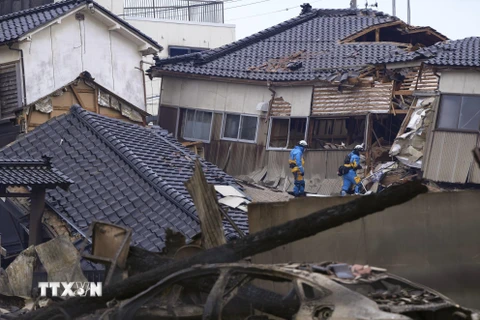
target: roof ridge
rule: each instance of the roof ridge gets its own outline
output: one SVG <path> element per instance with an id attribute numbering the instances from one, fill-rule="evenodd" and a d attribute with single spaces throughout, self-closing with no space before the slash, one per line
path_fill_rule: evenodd
<path id="1" fill-rule="evenodd" d="M 172 63 L 180 62 L 198 58 L 195 64 L 202 64 L 207 63 L 217 58 L 243 48 L 251 44 L 265 39 L 284 31 L 288 29 L 306 22 L 318 16 L 333 17 L 338 16 L 357 15 L 360 13 L 366 13 L 375 14 L 378 16 L 390 17 L 394 19 L 399 19 L 382 12 L 369 9 L 312 9 L 312 10 L 258 32 L 246 37 L 220 47 L 197 53 L 189 54 L 176 57 L 156 60 L 156 66 L 160 66 Z"/>
<path id="2" fill-rule="evenodd" d="M 85 115 L 89 116 L 106 118 L 113 121 L 120 121 L 96 114 L 83 109 L 78 105 L 73 105 L 70 109 L 72 115 L 88 126 L 103 141 L 128 164 L 146 181 L 150 184 L 167 199 L 183 211 L 195 221 L 199 222 L 199 218 L 196 214 L 196 210 L 193 202 L 182 194 L 174 187 L 169 184 L 161 177 L 156 174 L 149 166 L 145 164 L 119 139 L 111 132 L 108 138 L 99 131 L 90 121 Z M 125 148 L 131 154 L 127 154 L 115 145 L 111 139 L 113 137 L 118 141 L 117 145 L 121 143 L 121 148 Z M 187 209 L 179 203 L 182 201 L 187 201 L 192 204 L 191 209 Z M 173 190 L 173 192 L 168 192 L 167 189 Z M 154 180 L 159 180 L 159 182 L 155 182 Z M 154 175 L 154 179 L 150 178 Z"/>
<path id="3" fill-rule="evenodd" d="M 52 3 L 40 6 L 27 9 L 11 13 L 1 16 L 0 17 L 0 21 L 12 19 L 18 16 L 21 16 L 26 14 L 30 14 L 43 11 L 65 5 L 66 4 L 72 3 L 77 4 L 82 4 L 80 3 L 85 2 L 88 0 L 63 0 L 61 1 Z"/>

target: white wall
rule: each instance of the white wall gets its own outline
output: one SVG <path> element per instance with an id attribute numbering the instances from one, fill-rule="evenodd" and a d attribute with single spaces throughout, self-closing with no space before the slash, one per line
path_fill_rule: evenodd
<path id="1" fill-rule="evenodd" d="M 184 79 L 165 77 L 163 80 L 163 89 L 161 97 L 161 104 L 168 105 L 224 112 L 232 112 L 248 114 L 262 114 L 255 109 L 259 103 L 271 100 L 271 92 L 264 86 L 250 85 L 211 81 Z"/>
<path id="2" fill-rule="evenodd" d="M 259 102 L 269 102 L 272 94 L 268 89 L 266 85 L 251 85 L 212 81 L 164 77 L 163 91 L 161 97 L 161 104 L 167 105 L 218 111 L 224 112 L 233 112 L 249 114 L 261 114 L 256 108 Z M 298 87 L 275 87 L 276 97 L 283 97 L 283 99 L 291 104 L 291 116 L 309 116 L 311 112 L 312 86 L 302 86 Z"/>
<path id="3" fill-rule="evenodd" d="M 442 71 L 440 80 L 439 89 L 442 93 L 474 94 L 480 94 L 480 72 L 472 71 Z"/>
<path id="4" fill-rule="evenodd" d="M 63 18 L 60 24 L 55 24 L 32 35 L 32 40 L 28 42 L 21 42 L 20 47 L 24 52 L 25 75 L 27 103 L 33 102 L 72 81 L 83 71 L 89 71 L 98 83 L 139 108 L 145 109 L 142 73 L 139 69 L 142 56 L 138 49 L 138 45 L 127 39 L 115 31 L 109 31 L 108 26 L 99 21 L 88 11 L 82 11 L 85 16 L 85 21 L 77 21 L 73 15 Z"/>
<path id="5" fill-rule="evenodd" d="M 173 21 L 138 18 L 126 18 L 126 21 L 149 36 L 160 44 L 165 49 L 159 53 L 159 57 L 164 58 L 168 58 L 168 50 L 169 46 L 177 46 L 201 48 L 216 48 L 235 41 L 235 26 L 233 25 L 206 23 L 196 23 L 184 21 Z M 147 108 L 148 112 L 154 114 L 158 112 L 159 99 L 161 84 L 161 79 L 158 78 L 151 80 L 146 76 Z M 153 59 L 144 59 L 153 64 Z M 146 70 L 151 66 L 147 64 L 144 69 Z"/>
<path id="6" fill-rule="evenodd" d="M 235 25 L 190 22 L 186 21 L 173 21 L 136 18 L 126 18 L 126 21 L 152 38 L 165 48 L 159 55 L 161 57 L 168 57 L 168 46 L 180 46 L 204 48 L 216 48 L 234 41 L 235 39 Z"/>
<path id="7" fill-rule="evenodd" d="M 313 86 L 303 86 L 301 87 L 283 87 L 275 88 L 277 98 L 281 97 L 287 102 L 291 103 L 291 116 L 310 116 L 311 112 Z"/>
<path id="8" fill-rule="evenodd" d="M 0 49 L 0 64 L 3 64 L 15 61 L 19 61 L 20 59 L 20 53 L 15 51 L 10 50 L 7 46 L 1 46 Z"/>

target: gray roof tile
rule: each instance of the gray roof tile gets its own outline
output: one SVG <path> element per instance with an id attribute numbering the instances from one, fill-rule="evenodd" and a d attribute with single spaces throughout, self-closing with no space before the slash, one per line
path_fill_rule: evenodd
<path id="1" fill-rule="evenodd" d="M 74 105 L 69 114 L 53 119 L 37 128 L 18 141 L 0 151 L 0 157 L 39 157 L 43 151 L 49 149 L 54 157 L 52 161 L 55 166 L 62 167 L 64 172 L 75 182 L 68 193 L 58 188 L 47 193 L 48 204 L 55 210 L 72 221 L 76 228 L 86 233 L 87 227 L 84 222 L 90 224 L 93 220 L 102 219 L 133 228 L 133 242 L 149 250 L 161 250 L 164 245 L 164 239 L 158 236 L 158 230 L 169 228 L 180 231 L 189 239 L 200 231 L 198 219 L 193 203 L 183 183 L 192 174 L 195 156 L 164 131 L 158 128 L 151 129 L 94 114 Z M 211 183 L 237 186 L 234 180 L 212 164 L 202 161 L 207 180 Z M 248 231 L 248 220 L 246 214 L 236 209 L 228 213 L 246 233 Z M 112 134 L 107 137 L 99 133 L 96 128 L 99 123 Z M 237 236 L 232 228 L 225 222 L 225 231 L 228 238 Z M 188 173 L 179 179 L 175 172 L 181 169 Z M 134 164 L 124 154 L 128 154 L 140 161 Z M 146 169 L 152 173 L 150 177 L 143 175 L 140 169 Z M 174 161 L 165 161 L 166 155 L 171 155 Z M 87 161 L 86 157 L 94 159 L 94 165 Z M 132 224 L 128 223 L 130 217 L 137 221 Z M 115 147 L 110 141 L 119 140 Z M 54 143 L 58 148 L 47 147 Z"/>
<path id="2" fill-rule="evenodd" d="M 391 43 L 352 43 L 340 44 L 339 41 L 368 27 L 379 24 L 398 20 L 398 18 L 370 10 L 329 10 L 317 9 L 292 19 L 248 37 L 219 48 L 192 54 L 157 61 L 156 66 L 151 69 L 202 75 L 257 80 L 285 81 L 326 80 L 339 72 L 355 71 L 369 64 L 375 64 L 379 58 L 387 56 L 390 52 L 398 50 L 397 46 Z M 283 59 L 297 53 L 302 50 L 306 50 L 300 59 L 302 66 L 294 71 L 289 70 L 272 72 L 260 71 L 249 71 L 249 67 L 258 67 L 272 59 Z"/>
<path id="3" fill-rule="evenodd" d="M 422 60 L 425 64 L 435 66 L 446 66 L 469 67 L 480 67 L 480 37 L 470 37 L 459 40 L 449 40 L 441 42 L 431 46 L 419 49 L 417 51 L 408 53 L 400 53 L 396 55 L 388 56 L 384 59 L 380 62 L 387 63 L 408 62 L 418 60 Z"/>

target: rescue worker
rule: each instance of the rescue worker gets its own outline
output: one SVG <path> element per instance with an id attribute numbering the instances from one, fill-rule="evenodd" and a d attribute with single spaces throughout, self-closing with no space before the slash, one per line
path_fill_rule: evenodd
<path id="1" fill-rule="evenodd" d="M 356 195 L 360 194 L 360 186 L 361 178 L 357 175 L 356 170 L 362 169 L 360 162 L 360 152 L 363 151 L 363 145 L 357 145 L 352 152 L 348 155 L 349 159 L 349 163 L 343 165 L 349 169 L 347 174 L 343 175 L 343 184 L 341 192 L 341 196 L 345 196 L 353 185 L 354 187 L 354 192 Z"/>
<path id="2" fill-rule="evenodd" d="M 301 140 L 293 149 L 290 153 L 289 164 L 292 173 L 294 177 L 294 196 L 297 197 L 304 195 L 305 190 L 304 171 L 304 159 L 303 155 L 307 146 L 307 141 Z"/>

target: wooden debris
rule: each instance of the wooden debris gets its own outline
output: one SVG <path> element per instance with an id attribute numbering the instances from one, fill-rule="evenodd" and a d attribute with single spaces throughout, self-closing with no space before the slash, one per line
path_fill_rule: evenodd
<path id="1" fill-rule="evenodd" d="M 69 282 L 86 282 L 87 280 L 82 271 L 80 263 L 80 255 L 74 245 L 72 244 L 67 236 L 61 236 L 35 247 L 36 252 L 40 261 L 47 272 L 48 276 L 48 281 Z"/>
<path id="2" fill-rule="evenodd" d="M 226 241 L 223 229 L 222 216 L 217 200 L 216 192 L 214 186 L 208 184 L 199 161 L 198 158 L 195 162 L 195 168 L 192 176 L 185 184 L 185 185 L 191 196 L 195 205 L 196 210 L 200 220 L 200 225 L 202 232 L 202 240 L 203 246 L 207 249 L 213 248 L 219 246 L 224 245 Z"/>
<path id="3" fill-rule="evenodd" d="M 318 211 L 307 216 L 262 231 L 230 243 L 200 253 L 190 258 L 166 264 L 141 274 L 129 278 L 117 284 L 105 288 L 102 297 L 89 298 L 83 297 L 76 297 L 46 308 L 34 311 L 19 318 L 20 319 L 28 319 L 45 320 L 54 318 L 58 313 L 59 307 L 71 317 L 77 317 L 87 313 L 91 313 L 98 309 L 104 308 L 109 301 L 127 299 L 144 291 L 165 277 L 175 272 L 197 264 L 220 263 L 231 263 L 278 247 L 298 240 L 312 236 L 318 233 L 358 219 L 408 201 L 420 194 L 427 192 L 427 188 L 419 182 L 415 181 L 387 189 L 382 193 L 361 197 L 347 203 Z"/>
<path id="4" fill-rule="evenodd" d="M 7 267 L 6 271 L 10 285 L 13 295 L 18 296 L 23 296 L 27 297 L 31 295 L 33 280 L 33 273 L 35 266 L 37 258 L 34 246 L 31 246 L 25 250 Z"/>

